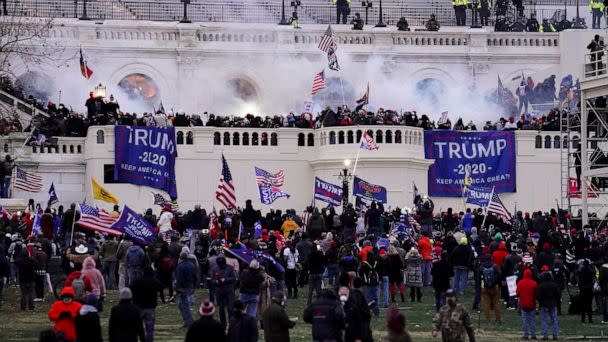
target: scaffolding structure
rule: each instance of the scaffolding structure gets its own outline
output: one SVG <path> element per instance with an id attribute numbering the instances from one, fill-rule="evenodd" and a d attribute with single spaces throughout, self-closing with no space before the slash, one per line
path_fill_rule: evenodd
<path id="1" fill-rule="evenodd" d="M 606 71 L 608 56 L 606 49 L 602 49 L 585 56 L 583 79 L 580 83 L 579 89 L 573 89 L 576 94 L 580 93 L 580 103 L 562 111 L 560 122 L 561 130 L 561 207 L 571 213 L 574 220 L 580 220 L 583 226 L 590 224 L 595 227 L 603 224 L 608 208 L 608 108 L 606 104 L 606 98 L 608 94 L 608 75 Z"/>

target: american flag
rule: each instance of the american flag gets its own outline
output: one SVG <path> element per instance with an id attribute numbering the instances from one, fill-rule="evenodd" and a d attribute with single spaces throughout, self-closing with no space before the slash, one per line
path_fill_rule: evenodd
<path id="1" fill-rule="evenodd" d="M 510 222 L 512 218 L 511 214 L 509 213 L 507 209 L 501 201 L 497 193 L 494 192 L 491 199 L 488 204 L 487 211 L 489 213 L 493 213 L 497 215 L 498 216 L 502 217 L 507 221 L 505 222 Z"/>
<path id="2" fill-rule="evenodd" d="M 256 181 L 258 185 L 266 186 L 279 187 L 283 186 L 285 179 L 285 175 L 283 170 L 281 170 L 274 175 L 262 169 L 255 167 Z"/>
<path id="3" fill-rule="evenodd" d="M 42 188 L 42 178 L 38 175 L 32 172 L 28 172 L 18 167 L 17 167 L 15 172 L 16 174 L 14 185 L 14 188 L 17 189 L 29 192 L 40 192 Z"/>
<path id="4" fill-rule="evenodd" d="M 373 139 L 368 133 L 369 132 L 364 132 L 364 133 L 361 138 L 360 147 L 360 148 L 368 150 L 378 150 L 379 146 L 375 143 Z"/>
<path id="5" fill-rule="evenodd" d="M 153 196 L 154 201 L 154 205 L 158 205 L 162 207 L 165 205 L 169 205 L 171 208 L 171 212 L 175 212 L 179 211 L 179 207 L 176 201 L 167 200 L 162 194 L 158 193 L 150 192 Z"/>
<path id="6" fill-rule="evenodd" d="M 316 74 L 313 80 L 311 92 L 311 96 L 315 95 L 320 91 L 326 88 L 326 86 L 324 74 L 324 70 L 317 74 Z"/>
<path id="7" fill-rule="evenodd" d="M 328 52 L 327 53 L 328 62 L 328 66 L 331 70 L 338 71 L 340 70 L 339 64 L 338 63 L 337 56 L 335 52 L 334 48 L 330 48 Z"/>
<path id="8" fill-rule="evenodd" d="M 336 41 L 332 30 L 331 25 L 329 25 L 325 33 L 322 37 L 318 47 L 320 50 L 327 53 L 331 47 L 334 51 L 338 48 L 337 47 Z"/>
<path id="9" fill-rule="evenodd" d="M 237 207 L 236 202 L 235 188 L 232 181 L 233 179 L 225 157 L 224 157 L 222 153 L 222 169 L 221 173 L 220 178 L 216 192 L 216 199 L 223 205 L 228 209 Z"/>
<path id="10" fill-rule="evenodd" d="M 104 233 L 115 235 L 122 235 L 122 232 L 110 228 L 117 220 L 105 211 L 89 205 L 83 203 L 79 203 L 80 219 L 75 223 L 84 228 Z"/>

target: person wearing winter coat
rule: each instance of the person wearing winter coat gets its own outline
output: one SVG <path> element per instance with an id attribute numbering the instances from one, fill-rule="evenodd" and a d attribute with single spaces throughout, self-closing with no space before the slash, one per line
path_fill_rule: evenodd
<path id="1" fill-rule="evenodd" d="M 319 212 L 318 208 L 314 208 L 307 227 L 307 231 L 309 235 L 311 240 L 313 241 L 317 240 L 321 238 L 321 234 L 325 231 L 325 223 L 323 217 Z"/>
<path id="2" fill-rule="evenodd" d="M 541 328 L 544 339 L 548 339 L 548 321 L 550 318 L 552 325 L 553 340 L 558 339 L 559 332 L 557 312 L 557 307 L 561 294 L 558 286 L 549 270 L 549 266 L 542 266 L 542 272 L 539 277 L 540 281 L 537 288 L 536 297 L 539 306 L 541 319 Z"/>
<path id="3" fill-rule="evenodd" d="M 226 317 L 228 315 L 228 317 L 233 310 L 234 296 L 234 288 L 237 280 L 235 271 L 233 267 L 227 264 L 226 259 L 224 255 L 219 255 L 216 259 L 216 266 L 211 269 L 211 277 L 210 281 L 216 292 L 216 302 L 219 306 L 219 313 L 220 321 L 224 327 L 227 326 L 228 321 Z"/>
<path id="4" fill-rule="evenodd" d="M 132 303 L 132 292 L 127 286 L 119 291 L 119 303 L 111 309 L 111 312 L 109 320 L 109 342 L 137 342 L 138 339 L 141 342 L 145 342 L 145 332 L 139 309 L 136 305 Z"/>
<path id="5" fill-rule="evenodd" d="M 175 270 L 175 289 L 179 297 L 178 307 L 184 321 L 184 327 L 188 327 L 192 324 L 193 320 L 192 314 L 189 306 L 192 304 L 193 294 L 197 284 L 197 271 L 193 261 L 189 258 L 187 253 L 182 252 L 180 255 L 180 260 L 178 265 Z"/>
<path id="6" fill-rule="evenodd" d="M 362 263 L 359 269 L 359 278 L 361 278 L 364 289 L 365 296 L 368 303 L 373 303 L 372 308 L 376 317 L 380 316 L 379 315 L 379 290 L 380 280 L 377 269 L 378 265 L 375 256 L 373 252 L 368 252 L 366 260 L 362 262 Z"/>
<path id="7" fill-rule="evenodd" d="M 465 291 L 467 286 L 469 267 L 473 258 L 472 250 L 468 244 L 468 240 L 466 237 L 462 237 L 455 248 L 451 251 L 450 260 L 453 266 L 454 271 L 453 285 L 452 287 L 458 295 L 462 295 Z"/>
<path id="8" fill-rule="evenodd" d="M 118 243 L 113 235 L 108 235 L 108 238 L 104 242 L 101 247 L 100 251 L 100 255 L 102 264 L 102 273 L 106 282 L 107 289 L 114 289 L 116 286 L 117 252 L 118 252 Z"/>
<path id="9" fill-rule="evenodd" d="M 69 287 L 64 287 L 61 292 L 60 299 L 52 305 L 49 311 L 48 316 L 51 321 L 55 323 L 54 327 L 54 331 L 63 335 L 65 341 L 71 342 L 76 341 L 76 334 L 75 319 L 82 306 L 81 304 L 73 300 L 74 294 L 73 288 Z"/>
<path id="10" fill-rule="evenodd" d="M 165 204 L 163 208 L 157 223 L 159 231 L 159 235 L 162 239 L 168 243 L 172 242 L 171 241 L 172 222 L 174 218 L 174 214 L 171 210 L 171 205 Z"/>
<path id="11" fill-rule="evenodd" d="M 598 281 L 601 289 L 602 305 L 602 311 L 603 317 L 602 324 L 608 323 L 608 260 L 601 265 L 599 269 L 599 276 Z"/>
<path id="12" fill-rule="evenodd" d="M 490 309 L 493 308 L 494 312 L 495 320 L 497 323 L 501 323 L 500 306 L 500 292 L 499 287 L 501 276 L 500 269 L 493 261 L 489 254 L 482 256 L 481 264 L 479 266 L 479 272 L 482 282 L 482 299 L 484 306 L 484 313 L 486 322 L 490 322 Z M 493 255 L 500 250 L 500 249 L 493 253 Z"/>
<path id="13" fill-rule="evenodd" d="M 124 236 L 118 246 L 116 255 L 118 263 L 118 288 L 121 289 L 128 285 L 128 277 L 126 255 L 128 250 L 133 244 L 129 236 Z"/>
<path id="14" fill-rule="evenodd" d="M 401 311 L 395 308 L 389 308 L 387 316 L 387 321 L 388 335 L 384 340 L 384 342 L 413 342 L 409 334 L 406 330 L 406 321 L 405 317 Z"/>
<path id="15" fill-rule="evenodd" d="M 423 284 L 422 273 L 422 257 L 416 248 L 412 247 L 406 256 L 406 280 L 407 284 L 410 288 L 410 298 L 413 303 L 416 298 L 418 302 L 421 302 L 422 295 L 421 288 Z"/>
<path id="16" fill-rule="evenodd" d="M 221 323 L 213 318 L 213 315 L 215 311 L 215 306 L 210 300 L 204 300 L 199 307 L 200 318 L 194 322 L 188 329 L 185 339 L 185 342 L 196 342 L 205 341 L 222 342 L 226 341 L 225 330 Z"/>
<path id="17" fill-rule="evenodd" d="M 318 297 L 314 300 L 312 304 L 305 309 L 303 317 L 306 323 L 312 324 L 312 333 L 313 341 L 317 342 L 326 341 L 334 341 L 339 342 L 343 341 L 342 336 L 342 332 L 345 327 L 345 317 L 343 308 L 334 291 L 330 290 L 322 290 Z"/>
<path id="18" fill-rule="evenodd" d="M 255 318 L 257 314 L 257 307 L 260 300 L 260 291 L 265 280 L 264 272 L 261 270 L 259 262 L 255 259 L 250 262 L 249 267 L 241 271 L 239 278 L 240 280 L 240 295 L 239 299 L 246 305 L 247 314 Z"/>
<path id="19" fill-rule="evenodd" d="M 397 248 L 391 245 L 388 249 L 388 275 L 390 287 L 391 300 L 394 304 L 395 300 L 395 293 L 398 288 L 400 295 L 402 303 L 405 301 L 404 296 L 404 292 L 403 273 L 404 265 L 398 252 Z"/>
<path id="20" fill-rule="evenodd" d="M 536 339 L 536 325 L 535 321 L 536 307 L 537 282 L 532 279 L 532 271 L 529 269 L 524 269 L 523 278 L 517 282 L 516 294 L 519 298 L 519 308 L 521 311 L 521 315 L 523 335 L 523 339 L 527 339 L 529 338 Z"/>
<path id="21" fill-rule="evenodd" d="M 230 322 L 227 334 L 227 342 L 258 342 L 258 328 L 256 319 L 246 314 L 244 303 L 239 300 L 234 302 L 233 309 L 233 315 Z"/>
<path id="22" fill-rule="evenodd" d="M 162 293 L 163 287 L 159 280 L 155 277 L 154 272 L 150 267 L 145 268 L 143 277 L 138 279 L 131 283 L 129 287 L 132 291 L 133 303 L 139 308 L 146 332 L 146 342 L 150 342 L 154 341 L 154 330 L 156 314 L 155 310 L 157 306 L 157 299 L 159 294 Z"/>
<path id="23" fill-rule="evenodd" d="M 592 323 L 592 316 L 593 310 L 592 306 L 593 302 L 593 288 L 595 280 L 596 280 L 594 267 L 590 265 L 589 259 L 585 259 L 576 274 L 578 283 L 579 290 L 581 301 L 581 322 L 585 324 L 585 318 L 587 314 L 589 318 L 589 323 Z"/>
<path id="24" fill-rule="evenodd" d="M 34 310 L 34 287 L 36 274 L 35 273 L 37 265 L 34 259 L 30 257 L 26 249 L 22 248 L 15 257 L 14 262 L 17 267 L 19 276 L 20 301 L 21 311 L 30 310 Z"/>
<path id="25" fill-rule="evenodd" d="M 289 330 L 295 326 L 295 322 L 291 321 L 287 315 L 284 308 L 284 294 L 279 291 L 272 294 L 270 306 L 262 313 L 262 321 L 263 325 L 265 342 L 290 342 Z"/>
<path id="26" fill-rule="evenodd" d="M 435 262 L 432 269 L 432 285 L 434 289 L 435 295 L 435 299 L 436 309 L 437 313 L 446 303 L 446 293 L 449 288 L 450 290 L 450 279 L 453 275 L 453 270 L 452 266 L 449 261 L 447 251 L 442 251 L 439 261 Z"/>
<path id="27" fill-rule="evenodd" d="M 105 282 L 104 278 L 102 274 L 96 267 L 95 260 L 91 257 L 87 257 L 83 263 L 83 268 L 81 272 L 82 275 L 89 278 L 91 286 L 91 291 L 86 295 L 91 294 L 99 301 L 106 295 L 106 289 Z"/>
<path id="28" fill-rule="evenodd" d="M 418 248 L 422 257 L 422 268 L 423 286 L 429 286 L 431 282 L 431 273 L 432 251 L 432 246 L 431 242 L 429 238 L 429 233 L 426 231 L 422 231 L 422 238 L 418 242 Z"/>
<path id="29" fill-rule="evenodd" d="M 97 303 L 97 298 L 93 295 L 89 295 L 85 300 L 85 304 L 80 309 L 75 319 L 75 324 L 76 338 L 77 342 L 103 342 L 100 320 L 98 311 L 96 307 Z"/>
<path id="30" fill-rule="evenodd" d="M 372 334 L 370 327 L 371 315 L 367 302 L 361 292 L 356 290 L 351 291 L 346 287 L 341 287 L 338 291 L 340 302 L 342 303 L 345 315 L 345 335 L 344 333 L 345 342 L 355 342 L 353 341 L 369 342 L 373 341 Z"/>
<path id="31" fill-rule="evenodd" d="M 143 249 L 138 244 L 133 244 L 126 252 L 126 265 L 127 269 L 128 281 L 127 286 L 134 281 L 142 277 L 143 277 L 143 271 L 145 267 L 148 262 L 146 255 Z"/>

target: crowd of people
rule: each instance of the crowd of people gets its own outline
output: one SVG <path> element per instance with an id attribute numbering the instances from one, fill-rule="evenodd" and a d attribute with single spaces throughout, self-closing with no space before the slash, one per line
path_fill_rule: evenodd
<path id="1" fill-rule="evenodd" d="M 593 323 L 593 315 L 599 311 L 602 323 L 608 323 L 608 240 L 605 227 L 583 226 L 564 210 L 528 213 L 516 212 L 511 221 L 480 210 L 434 212 L 431 198 L 423 196 L 413 208 L 388 210 L 379 203 L 355 207 L 349 203 L 339 215 L 331 205 L 322 209 L 309 207 L 304 212 L 272 210 L 264 215 L 247 201 L 243 209 L 207 213 L 200 205 L 185 213 L 174 212 L 175 208 L 165 204 L 157 217 L 151 208 L 142 215 L 157 230 L 158 238 L 152 246 L 139 245 L 128 236 L 118 238 L 85 229 L 76 224 L 72 241 L 71 226 L 81 216 L 74 204 L 65 212 L 63 207 L 44 209 L 37 231 L 32 213 L 42 209 L 31 201 L 27 210 L 13 214 L 3 211 L 0 215 L 0 230 L 4 237 L 0 244 L 0 278 L 7 277 L 9 285 L 19 286 L 22 310 L 34 310 L 36 301 L 44 300 L 45 278 L 50 258 L 60 258 L 67 278 L 58 300 L 50 309 L 49 318 L 56 326 L 45 335 L 61 334 L 66 341 L 98 341 L 102 337 L 99 316 L 108 290 L 119 289 L 120 304 L 112 308 L 108 327 L 110 342 L 129 338 L 153 341 L 156 309 L 159 297 L 163 303 L 176 301 L 186 331 L 185 341 L 196 341 L 213 336 L 219 341 L 257 341 L 259 321 L 267 341 L 287 341 L 295 321 L 287 316 L 285 308 L 293 298 L 304 297 L 308 306 L 302 315 L 316 341 L 372 341 L 370 322 L 380 315 L 380 308 L 387 308 L 388 341 L 410 341 L 403 313 L 393 307 L 397 301 L 415 304 L 422 300 L 422 287 L 433 288 L 437 313 L 432 320 L 432 334 L 441 334 L 450 341 L 476 340 L 468 309 L 457 303 L 464 293 L 474 294 L 473 310 L 483 309 L 485 320 L 501 323 L 504 309 L 518 310 L 522 320 L 522 339 L 536 339 L 536 315 L 540 316 L 540 331 L 544 338 L 559 338 L 558 316 L 566 312 L 580 314 L 582 323 Z M 195 319 L 191 311 L 194 295 L 204 287 L 206 297 L 198 307 L 199 319 Z M 573 294 L 566 309 L 561 298 L 564 290 Z M 509 290 L 511 280 L 517 280 L 515 292 Z M 110 214 L 119 217 L 117 205 Z M 576 285 L 579 291 L 569 290 Z"/>

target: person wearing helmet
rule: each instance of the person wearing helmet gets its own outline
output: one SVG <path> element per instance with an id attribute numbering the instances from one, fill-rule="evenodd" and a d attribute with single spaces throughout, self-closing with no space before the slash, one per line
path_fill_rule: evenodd
<path id="1" fill-rule="evenodd" d="M 50 320 L 55 323 L 54 330 L 58 333 L 63 333 L 65 341 L 76 341 L 75 319 L 82 305 L 79 303 L 73 300 L 74 295 L 74 291 L 72 287 L 64 287 L 61 293 L 60 300 L 56 301 L 51 307 L 48 314 Z"/>

